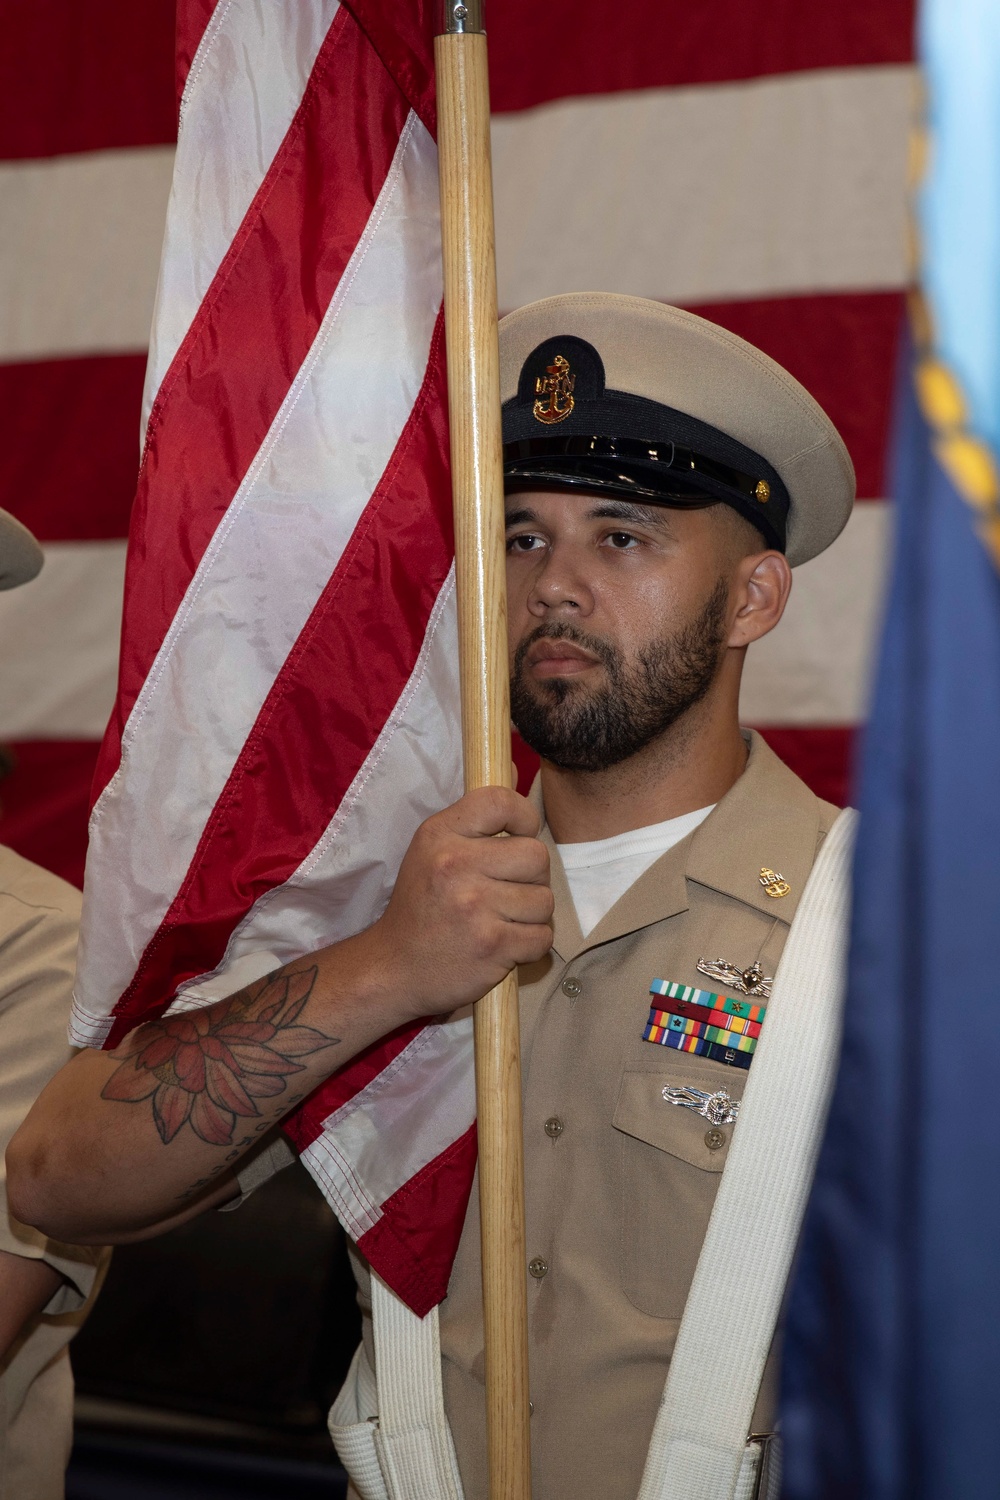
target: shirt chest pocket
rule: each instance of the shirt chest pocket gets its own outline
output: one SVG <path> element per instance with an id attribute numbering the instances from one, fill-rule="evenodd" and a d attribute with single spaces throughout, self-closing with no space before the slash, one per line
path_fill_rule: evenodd
<path id="1" fill-rule="evenodd" d="M 716 1126 L 690 1108 L 667 1102 L 663 1090 L 671 1086 L 697 1088 L 709 1093 L 725 1088 L 734 1099 L 741 1094 L 744 1081 L 718 1077 L 732 1071 L 719 1065 L 695 1067 L 690 1064 L 653 1071 L 624 1073 L 612 1121 L 620 1154 L 620 1262 L 623 1291 L 633 1305 L 651 1316 L 680 1320 L 727 1156 L 733 1125 Z"/>

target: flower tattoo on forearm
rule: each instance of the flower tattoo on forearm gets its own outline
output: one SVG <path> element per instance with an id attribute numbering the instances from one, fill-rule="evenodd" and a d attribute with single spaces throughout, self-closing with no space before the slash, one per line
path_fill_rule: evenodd
<path id="1" fill-rule="evenodd" d="M 207 1144 L 231 1145 L 238 1121 L 261 1115 L 257 1101 L 276 1097 L 286 1089 L 289 1080 L 306 1069 L 300 1059 L 340 1042 L 309 1026 L 295 1024 L 312 991 L 318 970 L 313 966 L 302 971 L 276 973 L 239 992 L 210 1012 L 195 1010 L 147 1024 L 136 1034 L 132 1051 L 103 1087 L 102 1099 L 135 1103 L 151 1098 L 154 1122 L 164 1144 L 169 1143 L 186 1123 Z"/>

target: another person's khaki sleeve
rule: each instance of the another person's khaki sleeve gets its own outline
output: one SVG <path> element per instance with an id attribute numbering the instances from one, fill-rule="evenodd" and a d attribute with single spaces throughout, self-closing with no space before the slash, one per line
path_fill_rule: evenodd
<path id="1" fill-rule="evenodd" d="M 74 974 L 81 898 L 73 887 L 0 846 L 0 1155 L 6 1152 L 7 1144 L 49 1078 L 70 1059 L 71 1051 L 66 1035 Z M 5 1167 L 0 1159 L 0 1248 L 13 1254 L 46 1260 L 65 1280 L 44 1311 L 52 1316 L 79 1309 L 89 1296 L 103 1252 L 100 1248 L 62 1245 L 13 1219 L 8 1210 Z"/>
<path id="2" fill-rule="evenodd" d="M 63 1279 L 43 1310 L 28 1321 L 0 1363 L 0 1500 L 64 1500 L 64 1474 L 70 1453 L 73 1428 L 73 1382 L 67 1346 L 86 1317 L 110 1253 L 97 1247 L 64 1246 L 12 1218 L 7 1204 L 5 1158 L 7 1144 L 47 1081 L 72 1056 L 67 1036 L 74 975 L 81 897 L 74 888 L 0 845 L 0 1249 L 12 1255 L 47 1262 Z"/>

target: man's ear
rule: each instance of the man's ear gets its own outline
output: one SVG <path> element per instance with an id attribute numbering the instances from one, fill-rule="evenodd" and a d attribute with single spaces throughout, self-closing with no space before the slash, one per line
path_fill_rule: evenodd
<path id="1" fill-rule="evenodd" d="M 782 618 L 792 585 L 792 574 L 786 558 L 775 550 L 746 557 L 739 564 L 735 581 L 738 604 L 726 645 L 733 648 L 744 648 L 770 632 Z"/>

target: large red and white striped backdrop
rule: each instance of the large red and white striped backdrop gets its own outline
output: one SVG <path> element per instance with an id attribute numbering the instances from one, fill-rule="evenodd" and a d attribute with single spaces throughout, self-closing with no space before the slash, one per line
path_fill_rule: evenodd
<path id="1" fill-rule="evenodd" d="M 490 23 L 500 296 L 504 309 L 557 291 L 600 288 L 653 296 L 695 308 L 758 344 L 801 378 L 837 422 L 853 454 L 863 502 L 834 549 L 799 571 L 789 617 L 749 664 L 742 712 L 819 791 L 843 799 L 852 731 L 863 716 L 867 667 L 886 548 L 885 464 L 896 345 L 908 276 L 905 198 L 908 133 L 914 101 L 911 0 L 810 0 L 791 8 L 772 0 L 717 0 L 710 8 L 643 0 L 627 14 L 598 0 L 492 0 Z M 0 742 L 13 747 L 16 765 L 1 785 L 0 838 L 74 880 L 82 877 L 87 797 L 99 741 L 114 699 L 126 529 L 134 493 L 146 353 L 175 140 L 174 21 L 172 0 L 98 0 L 84 8 L 64 0 L 4 1 L 0 142 L 3 296 L 0 306 L 0 389 L 7 438 L 0 451 L 0 502 L 33 527 L 47 549 L 47 565 L 37 582 L 0 600 Z M 165 346 L 157 355 L 160 375 L 173 351 Z M 182 326 L 185 288 L 175 288 Z M 226 185 L 238 205 L 240 183 Z"/>

